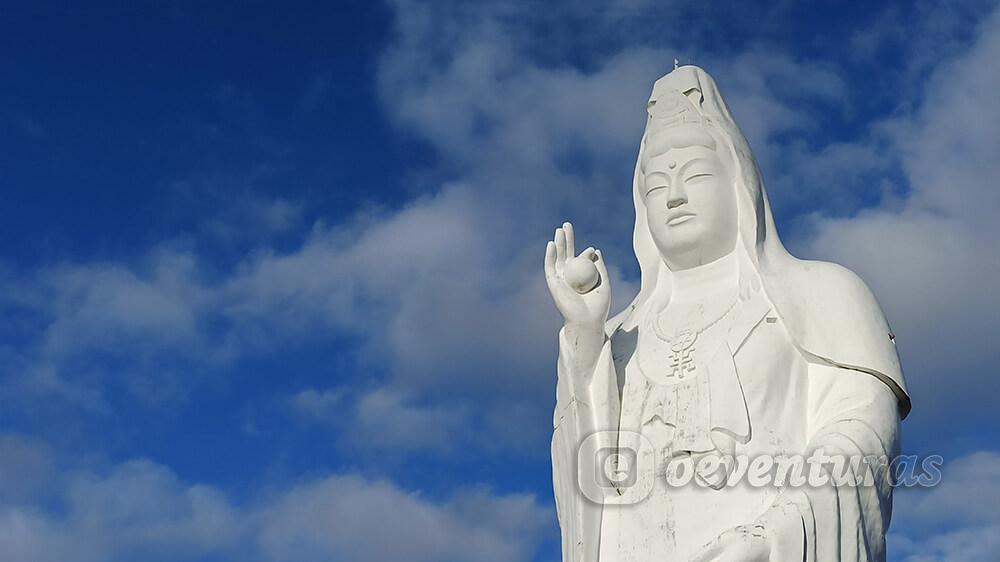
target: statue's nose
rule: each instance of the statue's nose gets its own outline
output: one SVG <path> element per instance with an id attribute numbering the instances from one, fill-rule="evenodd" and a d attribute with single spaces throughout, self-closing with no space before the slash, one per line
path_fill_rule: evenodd
<path id="1" fill-rule="evenodd" d="M 687 203 L 688 201 L 686 190 L 684 186 L 684 182 L 676 182 L 670 189 L 669 197 L 667 203 L 668 209 L 672 209 Z"/>

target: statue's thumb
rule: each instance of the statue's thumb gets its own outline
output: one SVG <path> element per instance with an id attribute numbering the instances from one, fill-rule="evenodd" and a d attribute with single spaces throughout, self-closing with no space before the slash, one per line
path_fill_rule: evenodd
<path id="1" fill-rule="evenodd" d="M 601 277 L 600 282 L 602 284 L 608 283 L 608 273 L 606 265 L 601 250 L 597 249 L 595 252 L 596 257 L 595 264 Z"/>

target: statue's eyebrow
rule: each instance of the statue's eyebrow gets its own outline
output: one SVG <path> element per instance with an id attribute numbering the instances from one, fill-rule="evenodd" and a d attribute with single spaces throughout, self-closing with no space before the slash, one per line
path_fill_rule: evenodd
<path id="1" fill-rule="evenodd" d="M 645 174 L 645 177 L 647 181 L 651 178 L 655 177 L 662 178 L 667 186 L 670 184 L 670 179 L 669 175 L 662 171 L 655 170 Z"/>
<path id="2" fill-rule="evenodd" d="M 708 162 L 708 158 L 701 156 L 697 156 L 687 161 L 682 165 L 681 165 L 676 174 L 677 176 L 681 176 L 686 170 L 689 166 L 696 162 Z"/>

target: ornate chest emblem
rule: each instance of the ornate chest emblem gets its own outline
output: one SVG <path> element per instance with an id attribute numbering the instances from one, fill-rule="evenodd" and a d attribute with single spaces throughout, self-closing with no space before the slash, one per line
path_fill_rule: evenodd
<path id="1" fill-rule="evenodd" d="M 670 357 L 669 367 L 671 371 L 670 375 L 679 378 L 684 378 L 686 375 L 694 372 L 696 368 L 693 356 L 694 344 L 698 336 L 698 332 L 689 328 L 685 328 L 678 331 L 671 340 L 670 345 L 671 352 Z"/>

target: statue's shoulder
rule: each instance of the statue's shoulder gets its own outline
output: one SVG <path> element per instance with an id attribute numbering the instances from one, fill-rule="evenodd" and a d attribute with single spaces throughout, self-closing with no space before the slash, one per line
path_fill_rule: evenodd
<path id="1" fill-rule="evenodd" d="M 799 301 L 797 309 L 815 320 L 827 319 L 823 324 L 836 324 L 841 328 L 844 323 L 869 326 L 880 331 L 888 332 L 888 326 L 884 315 L 872 291 L 858 274 L 839 264 L 825 261 L 796 259 L 795 267 L 790 268 L 785 289 Z"/>
<path id="2" fill-rule="evenodd" d="M 856 273 L 841 265 L 830 262 L 796 259 L 779 274 L 768 279 L 768 293 L 801 350 L 814 360 L 872 374 L 890 386 L 900 401 L 901 411 L 904 415 L 909 409 L 909 402 L 895 345 L 895 339 L 884 313 L 871 289 Z"/>

